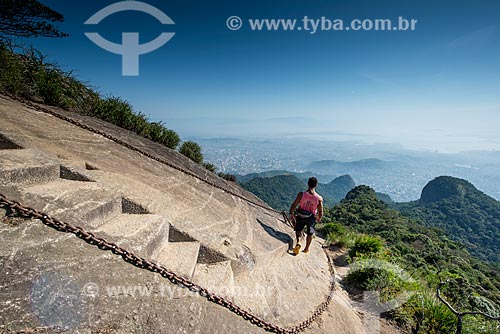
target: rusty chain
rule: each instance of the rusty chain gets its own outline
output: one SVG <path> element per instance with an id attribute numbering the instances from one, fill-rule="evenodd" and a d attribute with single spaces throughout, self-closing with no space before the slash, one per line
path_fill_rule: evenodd
<path id="1" fill-rule="evenodd" d="M 10 98 L 38 111 L 45 113 L 72 124 L 76 126 L 102 136 L 120 145 L 165 165 L 187 175 L 195 178 L 211 186 L 219 189 L 229 194 L 260 208 L 279 214 L 281 212 L 270 207 L 254 201 L 229 189 L 225 188 L 199 176 L 197 174 L 185 169 L 163 159 L 138 148 L 122 140 L 108 134 L 100 130 L 91 127 L 79 121 L 61 114 L 55 111 L 51 110 L 7 92 L 0 92 Z"/>
<path id="2" fill-rule="evenodd" d="M 97 236 L 81 227 L 60 221 L 51 217 L 44 213 L 32 208 L 24 206 L 18 202 L 9 199 L 0 193 L 0 207 L 8 208 L 13 213 L 27 219 L 39 219 L 43 224 L 59 231 L 72 234 L 91 245 L 97 246 L 101 250 L 111 251 L 112 253 L 121 257 L 125 261 L 139 268 L 158 274 L 167 279 L 174 284 L 182 286 L 196 293 L 210 301 L 226 308 L 237 315 L 257 326 L 267 331 L 282 334 L 295 334 L 303 331 L 319 318 L 323 312 L 327 309 L 332 299 L 335 290 L 334 271 L 333 263 L 326 249 L 324 249 L 327 259 L 330 273 L 332 278 L 330 284 L 329 292 L 325 299 L 308 318 L 299 324 L 289 328 L 284 328 L 269 322 L 247 311 L 225 298 L 217 295 L 185 278 L 182 277 L 162 266 L 139 256 L 115 244 Z"/>
<path id="3" fill-rule="evenodd" d="M 4 196 L 0 194 L 0 202 L 8 206 L 11 210 L 16 212 L 25 218 L 38 219 L 46 225 L 60 231 L 73 234 L 86 242 L 103 250 L 110 250 L 113 254 L 121 256 L 123 260 L 137 267 L 157 273 L 169 280 L 174 284 L 181 285 L 213 302 L 226 308 L 257 326 L 271 332 L 292 334 L 301 332 L 310 326 L 327 308 L 331 301 L 335 286 L 333 279 L 330 284 L 330 290 L 324 301 L 319 305 L 311 316 L 301 323 L 291 328 L 284 328 L 270 323 L 244 310 L 230 301 L 207 290 L 157 264 L 153 263 L 130 252 L 104 239 L 98 237 L 80 227 L 58 221 L 34 209 L 25 207 L 14 201 L 9 200 Z M 6 96 L 36 110 L 50 115 L 93 133 L 100 135 L 120 145 L 194 178 L 260 208 L 276 213 L 281 213 L 286 224 L 288 222 L 288 218 L 285 212 L 278 211 L 249 199 L 244 196 L 201 177 L 194 173 L 136 147 L 124 141 L 76 120 L 6 92 L 1 92 Z M 325 249 L 331 275 L 334 277 L 334 268 L 331 260 Z"/>

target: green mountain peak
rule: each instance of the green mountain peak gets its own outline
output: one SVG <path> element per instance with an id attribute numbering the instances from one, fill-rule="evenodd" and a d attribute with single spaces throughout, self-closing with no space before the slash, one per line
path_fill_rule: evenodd
<path id="1" fill-rule="evenodd" d="M 480 193 L 470 182 L 461 179 L 448 176 L 440 176 L 431 181 L 423 188 L 422 193 L 420 199 L 420 203 L 424 205 L 439 201 L 445 199 L 454 198 L 452 197 L 464 198 L 468 194 Z"/>

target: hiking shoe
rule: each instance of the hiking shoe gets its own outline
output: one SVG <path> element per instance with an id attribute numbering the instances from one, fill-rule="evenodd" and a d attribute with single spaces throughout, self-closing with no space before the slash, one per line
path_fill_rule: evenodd
<path id="1" fill-rule="evenodd" d="M 293 249 L 293 251 L 294 255 L 298 255 L 300 251 L 301 247 L 300 243 L 299 245 L 298 243 Z"/>

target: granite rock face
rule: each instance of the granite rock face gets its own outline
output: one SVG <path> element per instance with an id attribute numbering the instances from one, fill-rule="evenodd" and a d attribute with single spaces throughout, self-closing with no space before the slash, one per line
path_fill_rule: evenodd
<path id="1" fill-rule="evenodd" d="M 294 257 L 287 253 L 293 232 L 274 214 L 100 136 L 0 96 L 0 193 L 66 222 L 80 226 L 165 267 L 223 296 L 264 319 L 283 326 L 293 326 L 308 317 L 323 300 L 328 292 L 330 277 L 326 256 L 321 249 L 321 239 L 314 240 L 310 254 Z M 115 255 L 88 244 L 72 235 L 57 231 L 34 220 L 4 217 L 8 212 L 0 207 L 0 287 L 0 331 L 13 332 L 45 326 L 48 333 L 58 328 L 68 333 L 218 333 L 227 332 L 256 333 L 262 330 L 223 308 L 170 283 L 157 274 L 134 267 Z M 226 182 L 178 153 L 99 120 L 55 109 L 59 113 L 69 116 L 186 169 L 200 177 L 264 205 L 259 199 L 232 183 Z M 330 308 L 308 332 L 362 333 L 361 321 L 341 294 L 336 294 Z"/>

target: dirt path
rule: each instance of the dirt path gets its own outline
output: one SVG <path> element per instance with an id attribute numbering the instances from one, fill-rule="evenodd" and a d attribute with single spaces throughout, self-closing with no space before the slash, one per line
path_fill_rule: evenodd
<path id="1" fill-rule="evenodd" d="M 349 287 L 343 280 L 348 274 L 349 270 L 349 266 L 347 262 L 347 255 L 348 251 L 345 249 L 334 248 L 328 251 L 334 263 L 335 269 L 335 273 L 338 284 L 338 293 L 343 296 L 350 305 L 364 322 L 368 315 L 366 311 L 361 309 L 355 300 L 360 299 L 361 292 Z M 382 318 L 380 321 L 380 334 L 401 334 L 405 333 L 389 320 Z"/>

